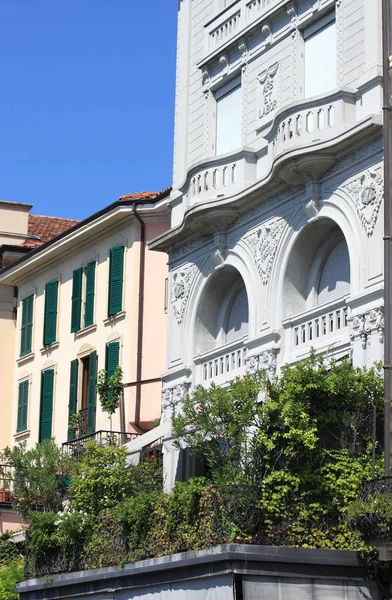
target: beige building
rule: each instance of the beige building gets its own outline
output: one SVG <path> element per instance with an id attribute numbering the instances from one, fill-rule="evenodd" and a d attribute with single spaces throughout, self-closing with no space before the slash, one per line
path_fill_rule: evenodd
<path id="1" fill-rule="evenodd" d="M 109 430 L 109 415 L 102 411 L 97 398 L 95 386 L 98 372 L 104 368 L 110 375 L 119 364 L 123 371 L 124 393 L 120 407 L 113 417 L 113 431 L 124 433 L 122 441 L 151 428 L 161 412 L 161 376 L 165 367 L 166 312 L 166 255 L 147 250 L 147 242 L 167 230 L 170 224 L 165 202 L 170 191 L 159 194 L 147 193 L 124 196 L 111 205 L 81 222 L 75 222 L 71 228 L 8 265 L 0 273 L 0 288 L 10 294 L 8 313 L 13 306 L 12 330 L 7 335 L 7 357 L 9 370 L 1 369 L 2 374 L 14 372 L 5 397 L 12 397 L 11 424 L 11 443 L 27 440 L 28 446 L 53 436 L 58 443 L 76 444 L 74 437 L 96 437 Z M 81 422 L 78 430 L 72 434 L 67 427 L 72 414 L 80 414 Z M 9 339 L 14 341 L 11 349 Z"/>
<path id="2" fill-rule="evenodd" d="M 28 214 L 33 205 L 4 201 L 0 201 L 0 271 L 9 267 L 11 263 L 23 258 L 33 249 L 41 245 L 76 224 L 78 221 Z M 17 288 L 12 284 L 0 284 L 0 291 L 0 424 L 0 450 L 12 443 L 11 427 L 14 366 L 17 302 Z"/>

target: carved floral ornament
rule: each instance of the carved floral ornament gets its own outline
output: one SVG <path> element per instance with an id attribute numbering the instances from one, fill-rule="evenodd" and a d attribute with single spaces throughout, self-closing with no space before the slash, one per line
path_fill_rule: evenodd
<path id="1" fill-rule="evenodd" d="M 383 197 L 383 179 L 380 171 L 367 170 L 366 172 L 354 180 L 344 185 L 342 189 L 348 193 L 355 203 L 358 216 L 368 236 L 373 234 Z"/>
<path id="2" fill-rule="evenodd" d="M 269 376 L 272 377 L 276 374 L 276 368 L 277 362 L 276 358 L 277 354 L 277 349 L 269 349 L 257 355 L 253 355 L 248 358 L 247 361 L 248 370 L 250 373 L 254 373 L 260 370 L 266 371 Z"/>
<path id="3" fill-rule="evenodd" d="M 172 274 L 171 291 L 170 296 L 174 314 L 177 320 L 178 324 L 181 324 L 185 310 L 191 287 L 197 271 L 196 265 L 191 265 L 179 269 Z"/>
<path id="4" fill-rule="evenodd" d="M 182 402 L 187 394 L 189 390 L 190 384 L 185 382 L 177 384 L 173 387 L 167 387 L 162 390 L 162 417 L 164 422 L 170 421 L 172 417 L 176 416 L 179 412 L 180 406 Z"/>
<path id="5" fill-rule="evenodd" d="M 273 261 L 276 253 L 278 244 L 285 225 L 283 219 L 279 219 L 261 226 L 254 232 L 247 236 L 246 240 L 253 253 L 257 268 L 264 284 L 268 283 L 269 278 L 272 268 Z"/>
<path id="6" fill-rule="evenodd" d="M 369 311 L 368 313 L 354 316 L 351 322 L 350 331 L 350 339 L 352 344 L 355 339 L 359 337 L 361 341 L 362 348 L 367 348 L 370 344 L 370 336 L 372 332 L 377 332 L 380 344 L 384 342 L 384 312 L 382 306 Z"/>

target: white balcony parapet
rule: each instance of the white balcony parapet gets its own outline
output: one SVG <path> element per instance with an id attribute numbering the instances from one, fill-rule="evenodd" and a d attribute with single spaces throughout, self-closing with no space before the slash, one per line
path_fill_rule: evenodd
<path id="1" fill-rule="evenodd" d="M 231 16 L 218 26 L 210 31 L 209 36 L 209 47 L 211 51 L 225 42 L 235 34 L 239 30 L 241 18 L 241 11 L 238 11 Z"/>
<path id="2" fill-rule="evenodd" d="M 333 309 L 322 315 L 308 320 L 305 322 L 293 327 L 293 346 L 296 347 L 304 345 L 310 345 L 319 341 L 328 336 L 348 327 L 348 310 L 346 306 L 335 309 Z"/>
<path id="3" fill-rule="evenodd" d="M 299 147 L 307 147 L 319 142 L 323 142 L 333 138 L 355 123 L 356 116 L 355 111 L 355 92 L 347 89 L 339 89 L 330 94 L 316 97 L 287 106 L 276 114 L 272 126 L 265 136 L 269 143 L 269 153 L 272 159 L 286 151 Z"/>
<path id="4" fill-rule="evenodd" d="M 227 347 L 216 349 L 201 356 L 195 358 L 196 369 L 197 377 L 196 384 L 207 386 L 213 382 L 219 386 L 235 378 L 244 374 L 246 370 L 245 358 L 247 349 L 242 340 Z"/>
<path id="5" fill-rule="evenodd" d="M 286 0 L 241 0 L 238 2 L 226 2 L 226 8 L 208 22 L 205 26 L 205 54 L 207 55 L 222 47 L 236 37 L 240 32 L 265 15 L 268 11 L 276 6 L 284 4 Z"/>
<path id="6" fill-rule="evenodd" d="M 242 189 L 248 184 L 252 183 L 256 175 L 256 158 L 254 153 L 246 149 L 243 149 L 228 156 L 215 157 L 206 161 L 197 166 L 192 167 L 189 172 L 188 177 L 181 190 L 188 199 L 190 205 L 209 199 L 227 195 L 231 195 Z"/>
<path id="7" fill-rule="evenodd" d="M 284 320 L 283 324 L 285 331 L 285 352 L 284 361 L 291 362 L 299 358 L 303 358 L 313 346 L 316 350 L 348 343 L 349 341 L 349 311 L 345 298 L 340 300 L 314 308 L 298 315 Z"/>

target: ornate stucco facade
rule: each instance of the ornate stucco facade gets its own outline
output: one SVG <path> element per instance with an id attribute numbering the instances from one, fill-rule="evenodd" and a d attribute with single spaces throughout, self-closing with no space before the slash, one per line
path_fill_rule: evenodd
<path id="1" fill-rule="evenodd" d="M 184 394 L 197 385 L 223 384 L 243 372 L 264 369 L 273 376 L 286 363 L 292 364 L 308 356 L 311 348 L 330 357 L 351 356 L 354 365 L 370 365 L 383 356 L 383 161 L 381 62 L 381 0 L 183 0 L 179 1 L 174 174 L 170 199 L 171 229 L 153 241 L 152 248 L 169 253 L 170 293 L 166 374 L 162 398 L 163 422 L 162 428 L 166 489 L 170 489 L 175 478 L 182 476 L 181 453 L 172 445 L 169 417 L 179 411 Z"/>

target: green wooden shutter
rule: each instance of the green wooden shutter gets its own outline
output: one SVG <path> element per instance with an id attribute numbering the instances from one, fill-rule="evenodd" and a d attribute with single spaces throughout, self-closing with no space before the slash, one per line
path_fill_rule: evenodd
<path id="1" fill-rule="evenodd" d="M 82 292 L 82 278 L 83 272 L 82 268 L 78 268 L 73 271 L 72 303 L 71 314 L 71 332 L 76 332 L 80 330 L 81 316 Z"/>
<path id="2" fill-rule="evenodd" d="M 87 434 L 94 433 L 95 429 L 96 401 L 96 394 L 97 372 L 97 355 L 96 350 L 89 355 L 88 389 L 87 390 L 87 407 L 88 411 L 87 420 Z"/>
<path id="3" fill-rule="evenodd" d="M 31 353 L 32 345 L 32 338 L 33 316 L 33 295 L 26 298 L 22 301 L 22 316 L 21 339 L 21 346 L 20 355 L 24 356 Z"/>
<path id="4" fill-rule="evenodd" d="M 77 411 L 77 402 L 78 380 L 78 373 L 79 363 L 78 359 L 74 359 L 76 360 L 71 361 L 70 376 L 69 401 L 69 420 Z M 68 440 L 74 439 L 74 433 L 69 431 L 68 434 Z"/>
<path id="5" fill-rule="evenodd" d="M 87 265 L 85 269 L 86 277 L 86 294 L 85 303 L 84 326 L 86 327 L 94 323 L 94 309 L 95 287 L 95 275 L 96 263 L 92 262 Z"/>
<path id="6" fill-rule="evenodd" d="M 109 284 L 109 292 L 108 315 L 110 316 L 119 312 L 122 310 L 123 277 L 124 259 L 124 246 L 118 246 L 110 250 L 110 261 Z"/>
<path id="7" fill-rule="evenodd" d="M 45 302 L 44 325 L 44 338 L 43 342 L 45 346 L 56 341 L 57 314 L 58 292 L 58 281 L 51 281 L 45 285 Z"/>
<path id="8" fill-rule="evenodd" d="M 106 345 L 106 362 L 105 369 L 107 373 L 107 377 L 111 377 L 114 373 L 119 363 L 119 342 L 111 342 Z"/>
<path id="9" fill-rule="evenodd" d="M 28 399 L 29 381 L 27 380 L 19 383 L 18 394 L 18 404 L 17 427 L 17 432 L 25 431 L 27 428 L 27 421 Z"/>
<path id="10" fill-rule="evenodd" d="M 39 442 L 52 438 L 52 422 L 53 402 L 54 380 L 54 369 L 48 369 L 50 370 L 43 371 L 41 375 L 41 396 L 40 419 Z"/>

